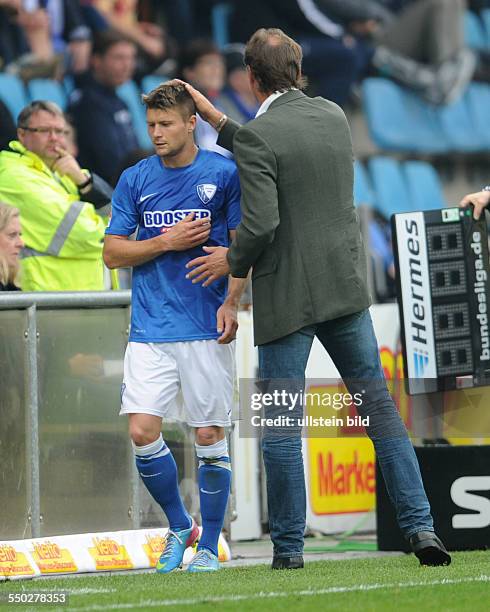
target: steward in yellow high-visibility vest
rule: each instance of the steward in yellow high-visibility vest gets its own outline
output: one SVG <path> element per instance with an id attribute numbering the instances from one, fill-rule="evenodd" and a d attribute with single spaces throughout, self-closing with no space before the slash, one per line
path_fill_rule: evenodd
<path id="1" fill-rule="evenodd" d="M 111 189 L 103 180 L 81 170 L 74 157 L 65 151 L 67 130 L 67 125 L 61 110 L 51 102 L 34 102 L 19 115 L 18 128 L 19 137 L 24 142 L 14 141 L 10 143 L 10 150 L 0 152 L 0 200 L 20 210 L 23 240 L 26 246 L 23 252 L 21 284 L 24 291 L 57 291 L 104 290 L 104 279 L 102 253 L 104 231 L 107 221 L 96 213 L 96 208 L 110 203 Z"/>

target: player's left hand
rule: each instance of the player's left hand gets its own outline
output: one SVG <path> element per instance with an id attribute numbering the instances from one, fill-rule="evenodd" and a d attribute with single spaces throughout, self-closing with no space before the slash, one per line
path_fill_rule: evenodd
<path id="1" fill-rule="evenodd" d="M 220 246 L 215 247 L 203 247 L 203 249 L 208 255 L 199 257 L 192 260 L 186 264 L 186 268 L 193 268 L 186 276 L 187 279 L 192 279 L 193 284 L 199 283 L 204 280 L 203 286 L 206 287 L 220 278 L 229 274 L 230 270 L 227 257 L 228 248 Z"/>
<path id="2" fill-rule="evenodd" d="M 235 339 L 238 327 L 237 314 L 237 307 L 230 304 L 225 301 L 220 307 L 217 312 L 217 332 L 223 334 L 216 340 L 220 344 L 227 344 Z"/>

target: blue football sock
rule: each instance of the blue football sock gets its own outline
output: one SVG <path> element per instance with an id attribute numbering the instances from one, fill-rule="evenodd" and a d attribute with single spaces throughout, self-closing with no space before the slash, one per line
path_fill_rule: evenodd
<path id="1" fill-rule="evenodd" d="M 152 443 L 144 446 L 137 446 L 133 444 L 138 472 L 148 491 L 166 514 L 170 530 L 177 531 L 189 528 L 193 522 L 182 502 L 178 486 L 177 467 L 173 456 L 163 440 L 161 433 L 159 438 Z"/>
<path id="2" fill-rule="evenodd" d="M 196 451 L 199 458 L 198 480 L 202 523 L 202 534 L 198 546 L 198 550 L 206 548 L 218 557 L 218 540 L 222 528 L 230 490 L 231 472 L 231 466 L 228 454 L 226 438 L 210 446 L 201 446 L 196 444 Z"/>

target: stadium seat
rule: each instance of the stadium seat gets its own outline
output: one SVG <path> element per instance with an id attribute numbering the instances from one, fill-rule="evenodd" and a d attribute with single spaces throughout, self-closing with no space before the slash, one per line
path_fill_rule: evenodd
<path id="1" fill-rule="evenodd" d="M 438 122 L 434 120 L 434 112 L 432 107 L 425 103 L 415 94 L 404 89 L 389 79 L 379 78 L 369 78 L 364 80 L 362 87 L 365 114 L 368 126 L 372 139 L 378 147 L 390 151 L 430 153 L 438 153 L 447 151 L 447 145 L 440 130 Z"/>
<path id="2" fill-rule="evenodd" d="M 370 185 L 367 173 L 362 163 L 356 160 L 354 164 L 354 202 L 355 206 L 366 205 L 372 207 L 374 202 L 374 194 Z"/>
<path id="3" fill-rule="evenodd" d="M 408 161 L 402 164 L 402 168 L 405 178 L 411 206 L 414 210 L 427 210 L 444 208 L 448 206 L 442 188 L 439 177 L 433 166 L 426 162 L 420 161 Z"/>
<path id="4" fill-rule="evenodd" d="M 117 88 L 117 95 L 126 103 L 130 112 L 138 139 L 140 147 L 146 149 L 152 149 L 152 144 L 147 132 L 146 117 L 144 108 L 141 102 L 139 89 L 134 81 L 128 81 Z"/>
<path id="5" fill-rule="evenodd" d="M 393 159 L 385 157 L 377 157 L 371 159 L 368 163 L 369 171 L 374 190 L 374 207 L 385 219 L 389 220 L 392 214 L 410 211 L 414 209 L 410 201 L 405 178 L 399 163 Z"/>
<path id="6" fill-rule="evenodd" d="M 231 3 L 222 2 L 217 4 L 212 8 L 211 15 L 211 19 L 213 38 L 216 45 L 222 50 L 226 45 L 230 43 L 229 26 L 229 18 L 233 8 Z"/>
<path id="7" fill-rule="evenodd" d="M 157 87 L 162 83 L 170 79 L 169 77 L 160 75 L 146 75 L 141 82 L 142 88 L 142 92 L 146 94 Z"/>
<path id="8" fill-rule="evenodd" d="M 484 149 L 490 151 L 490 122 L 489 118 L 490 100 L 490 85 L 482 83 L 472 83 L 469 88 L 467 95 L 467 101 L 470 114 L 477 133 Z"/>
<path id="9" fill-rule="evenodd" d="M 483 150 L 485 147 L 482 136 L 478 133 L 472 116 L 470 110 L 468 99 L 468 91 L 464 96 L 454 103 L 446 106 L 438 107 L 436 111 L 438 123 L 450 150 L 458 152 L 474 152 Z"/>
<path id="10" fill-rule="evenodd" d="M 466 11 L 464 18 L 464 36 L 466 45 L 471 48 L 477 50 L 484 50 L 487 46 L 487 39 L 483 23 L 477 15 L 471 11 Z"/>
<path id="11" fill-rule="evenodd" d="M 63 86 L 57 81 L 50 79 L 37 78 L 29 81 L 27 85 L 28 92 L 31 100 L 48 100 L 54 102 L 65 111 L 67 104 L 67 95 Z"/>
<path id="12" fill-rule="evenodd" d="M 74 78 L 70 75 L 66 75 L 63 80 L 63 86 L 67 96 L 69 97 L 74 90 L 75 89 L 75 85 Z"/>
<path id="13" fill-rule="evenodd" d="M 22 81 L 17 76 L 5 73 L 0 73 L 0 97 L 7 107 L 12 115 L 15 122 L 20 112 L 28 103 L 27 95 Z"/>
<path id="14" fill-rule="evenodd" d="M 484 26 L 486 38 L 486 47 L 487 51 L 490 51 L 490 8 L 486 9 L 481 12 L 481 16 Z"/>

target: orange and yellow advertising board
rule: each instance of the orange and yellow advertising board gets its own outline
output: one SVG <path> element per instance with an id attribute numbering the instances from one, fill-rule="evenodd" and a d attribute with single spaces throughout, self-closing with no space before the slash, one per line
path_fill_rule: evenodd
<path id="1" fill-rule="evenodd" d="M 149 561 L 150 567 L 155 567 L 158 560 L 164 548 L 166 539 L 163 535 L 157 534 L 146 534 L 146 542 L 143 546 L 143 549 Z"/>
<path id="2" fill-rule="evenodd" d="M 41 573 L 41 574 L 60 573 L 70 573 L 79 571 L 69 550 L 65 548 L 62 548 L 52 541 L 47 540 L 42 542 L 35 542 L 31 553 Z"/>
<path id="3" fill-rule="evenodd" d="M 94 546 L 88 549 L 90 554 L 94 560 L 96 565 L 96 570 L 113 570 L 132 569 L 133 565 L 125 547 L 114 539 L 110 538 L 102 538 L 94 537 L 92 540 Z"/>
<path id="4" fill-rule="evenodd" d="M 16 549 L 13 545 L 7 544 L 0 544 L 0 576 L 10 577 L 15 576 L 32 576 L 36 574 L 36 572 L 28 560 L 24 553 Z"/>

